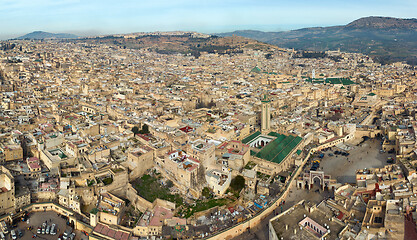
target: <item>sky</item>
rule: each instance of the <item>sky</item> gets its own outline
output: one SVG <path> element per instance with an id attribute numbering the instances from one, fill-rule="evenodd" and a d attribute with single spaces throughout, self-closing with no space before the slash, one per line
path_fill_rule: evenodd
<path id="1" fill-rule="evenodd" d="M 268 31 L 278 31 L 296 29 L 306 27 L 343 25 L 362 17 L 371 16 L 384 16 L 404 18 L 415 18 L 417 14 L 417 0 L 411 0 L 279 0 L 146 0 L 6 0 L 0 0 L 0 39 L 6 39 L 20 36 L 33 31 L 44 31 L 56 33 L 72 33 L 82 36 L 140 32 L 165 31 L 195 31 L 205 33 L 215 33 L 246 29 Z"/>

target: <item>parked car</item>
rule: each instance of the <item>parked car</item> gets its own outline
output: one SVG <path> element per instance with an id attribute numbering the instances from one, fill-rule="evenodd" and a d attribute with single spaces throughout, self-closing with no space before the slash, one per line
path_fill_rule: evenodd
<path id="1" fill-rule="evenodd" d="M 69 235 L 70 236 L 72 231 L 70 230 L 66 230 L 63 235 L 63 239 L 65 240 L 69 239 Z"/>
<path id="2" fill-rule="evenodd" d="M 53 223 L 51 228 L 50 233 L 52 235 L 56 235 L 57 231 L 56 233 L 56 224 Z"/>
<path id="3" fill-rule="evenodd" d="M 37 234 L 41 234 L 41 230 L 42 231 L 40 226 L 39 228 L 38 226 L 37 233 Z"/>
<path id="4" fill-rule="evenodd" d="M 17 235 L 19 238 L 23 237 L 23 233 L 20 229 L 16 229 Z"/>
<path id="5" fill-rule="evenodd" d="M 50 233 L 50 225 L 47 225 L 45 233 L 48 234 Z"/>
<path id="6" fill-rule="evenodd" d="M 334 156 L 334 154 L 333 153 L 329 153 L 328 156 Z"/>
<path id="7" fill-rule="evenodd" d="M 13 240 L 17 239 L 17 236 L 15 230 L 11 230 L 11 236 Z"/>
<path id="8" fill-rule="evenodd" d="M 72 233 L 71 234 L 69 237 L 70 240 L 73 240 L 75 238 L 76 234 L 74 232 Z"/>

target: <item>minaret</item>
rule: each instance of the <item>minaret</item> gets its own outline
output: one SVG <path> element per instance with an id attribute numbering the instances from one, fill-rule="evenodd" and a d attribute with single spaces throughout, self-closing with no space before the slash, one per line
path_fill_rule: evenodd
<path id="1" fill-rule="evenodd" d="M 268 133 L 270 130 L 270 101 L 266 95 L 265 94 L 262 101 L 261 120 L 261 132 L 264 134 Z"/>

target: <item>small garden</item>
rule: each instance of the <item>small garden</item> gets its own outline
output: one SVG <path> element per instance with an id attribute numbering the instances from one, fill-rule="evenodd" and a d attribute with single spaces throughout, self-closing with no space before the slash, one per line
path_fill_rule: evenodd
<path id="1" fill-rule="evenodd" d="M 263 181 L 267 181 L 270 177 L 271 176 L 260 172 L 257 172 L 257 178 L 263 180 Z"/>
<path id="2" fill-rule="evenodd" d="M 256 165 L 256 163 L 251 161 L 249 161 L 244 167 L 244 169 L 252 170 Z"/>
<path id="3" fill-rule="evenodd" d="M 98 183 L 102 182 L 105 186 L 109 185 L 113 182 L 113 178 L 111 176 L 107 176 L 105 177 L 98 177 L 96 178 L 96 182 Z M 88 183 L 89 184 L 92 182 Z"/>
<path id="4" fill-rule="evenodd" d="M 172 181 L 163 182 L 161 177 L 159 173 L 153 172 L 148 173 L 150 174 L 146 174 L 132 182 L 132 186 L 137 190 L 138 195 L 150 202 L 152 202 L 157 198 L 169 201 L 175 203 L 177 211 L 175 215 L 179 217 L 186 218 L 191 217 L 194 213 L 207 210 L 214 207 L 219 206 L 223 206 L 233 202 L 235 199 L 234 197 L 226 198 L 216 199 L 209 188 L 204 188 L 202 192 L 203 199 L 198 199 L 191 203 L 188 203 L 183 200 L 183 196 L 179 194 L 171 194 L 170 189 L 173 185 Z M 233 185 L 234 187 L 230 189 L 234 194 L 238 196 L 241 189 L 244 187 L 244 180 L 242 176 L 243 182 L 243 187 L 242 186 L 242 181 L 238 180 L 237 186 Z"/>
<path id="5" fill-rule="evenodd" d="M 223 206 L 228 204 L 232 202 L 232 200 L 225 198 L 223 199 L 216 199 L 200 200 L 196 200 L 196 202 L 195 203 L 190 205 L 191 206 L 182 206 L 176 214 L 180 217 L 187 218 L 191 217 L 194 213 L 207 210 L 214 207 L 219 206 Z"/>
<path id="6" fill-rule="evenodd" d="M 165 186 L 160 183 L 161 176 L 157 173 L 150 175 L 151 174 L 146 174 L 139 178 L 134 181 L 132 185 L 136 190 L 139 196 L 143 197 L 145 199 L 150 202 L 152 202 L 157 198 L 175 203 L 177 207 L 183 204 L 183 199 L 181 195 L 177 194 L 170 194 L 169 186 Z"/>

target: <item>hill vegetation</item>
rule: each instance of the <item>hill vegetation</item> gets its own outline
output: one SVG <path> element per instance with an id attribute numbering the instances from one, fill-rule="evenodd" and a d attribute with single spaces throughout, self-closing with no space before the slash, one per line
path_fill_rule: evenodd
<path id="1" fill-rule="evenodd" d="M 35 31 L 22 36 L 21 36 L 15 39 L 22 40 L 30 40 L 53 39 L 69 39 L 75 38 L 79 37 L 73 34 L 63 33 L 52 33 L 40 31 Z"/>
<path id="2" fill-rule="evenodd" d="M 277 47 L 259 41 L 243 37 L 222 37 L 212 36 L 203 38 L 193 37 L 187 34 L 171 35 L 165 34 L 160 35 L 143 35 L 134 37 L 126 38 L 122 36 L 110 36 L 90 38 L 67 40 L 68 41 L 83 41 L 94 44 L 107 44 L 116 47 L 123 48 L 140 49 L 145 48 L 161 54 L 188 54 L 198 58 L 202 52 L 235 55 L 243 52 L 242 48 L 261 49 L 267 50 Z"/>
<path id="3" fill-rule="evenodd" d="M 299 50 L 319 51 L 334 50 L 339 50 L 349 52 L 360 52 L 371 56 L 375 60 L 384 64 L 399 61 L 405 61 L 413 65 L 417 65 L 417 32 L 417 19 L 403 19 L 384 17 L 366 17 L 354 21 L 346 25 L 340 26 L 307 28 L 289 31 L 277 32 L 265 32 L 248 30 L 217 34 L 219 36 L 230 36 L 234 35 L 246 37 L 254 39 L 286 48 L 293 48 Z"/>

